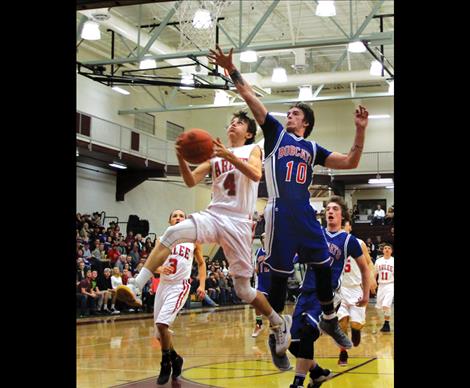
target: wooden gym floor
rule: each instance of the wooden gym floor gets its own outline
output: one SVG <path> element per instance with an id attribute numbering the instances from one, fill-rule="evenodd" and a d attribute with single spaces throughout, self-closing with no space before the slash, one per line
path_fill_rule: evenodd
<path id="1" fill-rule="evenodd" d="M 180 313 L 172 328 L 175 333 L 173 338 L 176 351 L 184 357 L 183 374 L 177 382 L 169 381 L 164 387 L 281 387 L 286 388 L 293 382 L 294 369 L 281 373 L 272 364 L 267 344 L 268 331 L 266 319 L 263 332 L 256 338 L 251 337 L 255 316 L 254 310 L 248 305 L 224 309 L 198 309 Z M 156 377 L 159 371 L 161 358 L 160 344 L 154 337 L 153 320 L 149 314 L 142 318 L 130 320 L 123 317 L 107 317 L 96 323 L 81 321 L 88 324 L 77 324 L 77 388 L 128 387 L 156 387 Z M 360 346 L 349 351 L 349 363 L 345 368 L 337 365 L 339 351 L 330 337 L 322 336 L 315 342 L 315 357 L 322 367 L 331 369 L 335 375 L 333 379 L 323 384 L 322 388 L 340 387 L 345 388 L 393 388 L 394 327 L 392 314 L 391 333 L 379 332 L 382 322 L 373 304 L 369 304 L 367 311 L 367 322 L 362 331 L 362 340 Z M 291 364 L 295 369 L 295 358 L 288 352 Z M 286 312 L 292 314 L 293 305 L 287 305 Z"/>

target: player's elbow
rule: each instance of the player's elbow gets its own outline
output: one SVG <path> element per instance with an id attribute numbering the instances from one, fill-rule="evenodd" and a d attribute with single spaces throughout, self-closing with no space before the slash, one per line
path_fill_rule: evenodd
<path id="1" fill-rule="evenodd" d="M 254 174 L 251 178 L 254 182 L 259 182 L 261 179 L 262 175 L 260 172 L 259 174 L 258 173 Z"/>

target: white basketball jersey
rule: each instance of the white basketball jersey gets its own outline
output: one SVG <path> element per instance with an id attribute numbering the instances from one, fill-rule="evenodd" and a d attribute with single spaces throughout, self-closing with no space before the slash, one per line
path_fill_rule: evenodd
<path id="1" fill-rule="evenodd" d="M 341 282 L 341 286 L 350 287 L 360 285 L 362 284 L 362 277 L 360 269 L 355 260 L 349 255 L 345 262 Z M 363 241 L 357 238 L 357 240 L 362 247 Z"/>
<path id="2" fill-rule="evenodd" d="M 375 267 L 378 273 L 378 284 L 385 284 L 394 282 L 394 258 L 392 255 L 388 260 L 382 257 L 378 258 L 375 263 Z"/>
<path id="3" fill-rule="evenodd" d="M 171 253 L 166 260 L 163 265 L 173 267 L 175 272 L 170 275 L 160 274 L 161 281 L 166 282 L 178 282 L 190 278 L 192 266 L 194 255 L 195 243 L 182 243 L 178 244 L 173 248 Z"/>
<path id="4" fill-rule="evenodd" d="M 220 209 L 224 209 L 233 213 L 237 213 L 241 216 L 251 215 L 254 213 L 257 199 L 259 182 L 255 182 L 242 173 L 226 160 L 219 157 L 215 157 L 210 160 L 213 183 L 213 195 L 212 200 L 207 209 L 215 208 Z M 227 148 L 238 158 L 247 162 L 251 153 L 254 148 L 259 146 L 255 144 Z"/>

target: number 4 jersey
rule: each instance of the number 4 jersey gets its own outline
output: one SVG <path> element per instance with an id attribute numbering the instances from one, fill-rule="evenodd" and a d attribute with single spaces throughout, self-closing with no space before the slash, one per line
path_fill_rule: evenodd
<path id="1" fill-rule="evenodd" d="M 210 160 L 213 185 L 213 197 L 208 209 L 226 210 L 230 213 L 238 214 L 241 216 L 251 216 L 255 210 L 259 183 L 250 179 L 224 158 L 216 157 Z M 237 158 L 247 162 L 254 148 L 259 146 L 255 144 L 251 144 L 238 147 L 229 147 L 228 150 L 232 152 Z"/>

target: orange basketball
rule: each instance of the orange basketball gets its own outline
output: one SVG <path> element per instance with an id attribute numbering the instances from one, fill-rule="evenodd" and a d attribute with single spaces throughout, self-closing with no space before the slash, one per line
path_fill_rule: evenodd
<path id="1" fill-rule="evenodd" d="M 181 148 L 181 154 L 186 161 L 193 164 L 199 164 L 209 159 L 213 153 L 213 140 L 211 136 L 207 131 L 198 128 L 194 128 L 182 133 L 177 139 L 176 142 Z"/>

